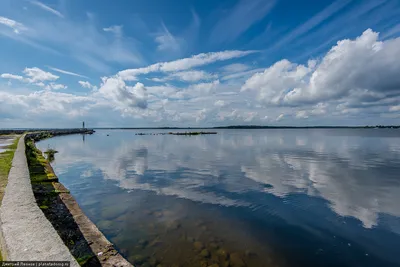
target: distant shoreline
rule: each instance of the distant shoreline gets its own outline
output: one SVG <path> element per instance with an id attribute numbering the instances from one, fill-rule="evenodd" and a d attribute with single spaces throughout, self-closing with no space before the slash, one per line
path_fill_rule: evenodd
<path id="1" fill-rule="evenodd" d="M 198 129 L 367 129 L 372 129 L 376 128 L 383 129 L 396 129 L 400 128 L 400 124 L 399 126 L 232 126 L 210 127 L 96 127 L 92 129 L 99 130 L 111 130 L 115 129 L 128 130 L 138 130 L 149 129 L 149 130 L 166 129 L 164 130 L 173 129 L 184 130 L 189 129 L 193 130 Z"/>
<path id="2" fill-rule="evenodd" d="M 400 125 L 387 125 L 365 126 L 275 126 L 241 125 L 234 125 L 230 126 L 204 127 L 95 127 L 88 129 L 88 131 L 95 130 L 185 130 L 208 129 L 400 129 Z M 16 132 L 33 131 L 54 131 L 70 129 L 72 128 L 5 128 L 0 130 L 0 134 L 4 134 Z M 73 130 L 77 130 L 80 128 L 72 129 Z"/>

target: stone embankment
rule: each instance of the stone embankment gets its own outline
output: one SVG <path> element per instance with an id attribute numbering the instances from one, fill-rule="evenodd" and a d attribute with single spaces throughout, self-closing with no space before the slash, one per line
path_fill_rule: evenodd
<path id="1" fill-rule="evenodd" d="M 120 255 L 94 224 L 88 219 L 67 189 L 59 182 L 50 165 L 43 157 L 41 151 L 36 148 L 34 142 L 42 139 L 64 134 L 92 134 L 94 130 L 82 129 L 50 130 L 25 134 L 19 141 L 14 156 L 3 201 L 0 210 L 0 242 L 3 259 L 15 261 L 33 260 L 52 261 L 70 261 L 72 266 L 122 266 L 131 267 L 133 266 Z"/>
<path id="2" fill-rule="evenodd" d="M 0 135 L 5 134 L 23 134 L 29 132 L 29 133 L 36 132 L 45 132 L 50 134 L 53 136 L 63 135 L 74 134 L 93 134 L 95 131 L 93 129 L 79 128 L 75 128 L 73 129 L 0 129 Z"/>
<path id="3" fill-rule="evenodd" d="M 79 266 L 51 224 L 46 218 L 36 203 L 32 188 L 30 181 L 30 177 L 25 152 L 25 138 L 20 138 L 17 149 L 16 149 L 8 179 L 8 182 L 0 210 L 1 230 L 1 249 L 4 259 L 12 261 L 44 260 L 51 261 L 67 261 L 71 262 L 71 266 Z"/>

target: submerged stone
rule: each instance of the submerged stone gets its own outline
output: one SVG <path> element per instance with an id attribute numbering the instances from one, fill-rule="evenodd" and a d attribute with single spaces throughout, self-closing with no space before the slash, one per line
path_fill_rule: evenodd
<path id="1" fill-rule="evenodd" d="M 145 256 L 138 254 L 136 255 L 135 255 L 129 258 L 129 260 L 133 262 L 135 264 L 143 264 L 146 260 L 147 258 Z"/>
<path id="2" fill-rule="evenodd" d="M 233 267 L 245 267 L 245 263 L 239 253 L 233 253 L 231 254 L 230 255 L 230 265 Z"/>
<path id="3" fill-rule="evenodd" d="M 198 241 L 196 241 L 195 243 L 194 241 L 194 246 L 196 250 L 200 250 L 204 248 L 204 246 L 202 242 Z"/>
<path id="4" fill-rule="evenodd" d="M 219 248 L 219 245 L 217 243 L 213 242 L 209 244 L 209 247 L 215 249 Z"/>
<path id="5" fill-rule="evenodd" d="M 140 239 L 138 242 L 138 245 L 142 247 L 144 247 L 148 245 L 150 243 L 148 241 L 144 239 Z"/>
<path id="6" fill-rule="evenodd" d="M 217 252 L 217 256 L 218 255 L 223 259 L 225 260 L 229 258 L 229 255 L 227 251 L 221 248 L 221 250 L 220 248 Z"/>
<path id="7" fill-rule="evenodd" d="M 97 226 L 100 228 L 104 230 L 108 230 L 112 229 L 113 222 L 109 220 L 103 220 L 99 222 L 98 221 Z"/>
<path id="8" fill-rule="evenodd" d="M 207 249 L 203 249 L 200 254 L 201 256 L 206 258 L 210 257 L 210 253 Z"/>

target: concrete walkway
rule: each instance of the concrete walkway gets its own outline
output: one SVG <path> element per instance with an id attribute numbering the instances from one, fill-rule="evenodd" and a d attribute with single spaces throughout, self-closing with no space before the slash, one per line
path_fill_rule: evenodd
<path id="1" fill-rule="evenodd" d="M 1 249 L 4 259 L 12 261 L 25 261 L 29 260 L 48 261 L 70 261 L 72 266 L 79 266 L 51 224 L 37 205 L 32 189 L 25 151 L 25 139 L 23 135 L 19 141 L 17 149 L 14 156 L 5 193 L 0 210 L 1 236 Z"/>

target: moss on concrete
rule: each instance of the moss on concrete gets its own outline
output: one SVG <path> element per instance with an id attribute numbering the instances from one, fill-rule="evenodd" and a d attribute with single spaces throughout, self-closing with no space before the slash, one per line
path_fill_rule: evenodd
<path id="1" fill-rule="evenodd" d="M 31 183 L 36 201 L 46 217 L 57 231 L 59 235 L 74 257 L 81 266 L 123 266 L 132 267 L 113 247 L 110 243 L 84 214 L 70 193 L 58 180 L 48 160 L 44 157 L 42 152 L 35 147 L 35 141 L 48 137 L 45 135 L 38 136 L 36 133 L 31 135 L 27 135 L 26 142 L 26 153 L 31 179 Z"/>

